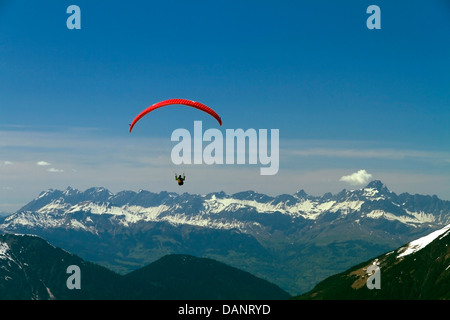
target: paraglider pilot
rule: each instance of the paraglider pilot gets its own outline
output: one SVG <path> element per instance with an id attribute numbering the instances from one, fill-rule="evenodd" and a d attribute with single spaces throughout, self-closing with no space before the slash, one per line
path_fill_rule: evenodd
<path id="1" fill-rule="evenodd" d="M 180 174 L 177 178 L 177 176 L 175 173 L 175 180 L 177 180 L 178 184 L 179 186 L 180 184 L 180 186 L 184 184 L 185 176 L 183 172 L 183 178 Z"/>

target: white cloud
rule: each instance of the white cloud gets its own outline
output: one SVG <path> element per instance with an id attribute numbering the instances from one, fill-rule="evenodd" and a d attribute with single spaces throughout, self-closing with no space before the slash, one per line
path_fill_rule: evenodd
<path id="1" fill-rule="evenodd" d="M 3 161 L 3 165 L 13 165 L 13 162 L 9 161 Z M 0 164 L 1 166 L 1 162 Z"/>
<path id="2" fill-rule="evenodd" d="M 340 177 L 340 181 L 341 181 L 349 183 L 351 185 L 363 185 L 368 183 L 372 177 L 372 174 L 367 173 L 366 170 L 359 170 L 359 171 L 349 175 Z"/>
<path id="3" fill-rule="evenodd" d="M 48 166 L 52 164 L 45 161 L 38 161 L 36 164 L 36 165 L 41 166 Z"/>
<path id="4" fill-rule="evenodd" d="M 46 170 L 49 172 L 58 173 L 64 172 L 65 171 L 61 169 L 51 168 Z"/>

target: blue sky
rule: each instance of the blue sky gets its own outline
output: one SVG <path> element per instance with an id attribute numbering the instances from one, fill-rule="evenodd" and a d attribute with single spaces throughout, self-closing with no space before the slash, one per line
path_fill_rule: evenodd
<path id="1" fill-rule="evenodd" d="M 249 189 L 272 194 L 293 193 L 301 189 L 315 195 L 360 187 L 340 178 L 365 170 L 371 178 L 382 180 L 392 191 L 431 194 L 450 201 L 450 4 L 447 0 L 415 1 L 197 1 L 55 1 L 0 0 L 0 211 L 15 211 L 46 189 L 106 187 L 113 191 L 145 189 L 156 192 L 163 190 L 198 193 L 224 190 L 231 193 Z M 217 127 L 215 120 L 187 107 L 175 106 L 158 110 L 140 121 L 130 135 L 128 125 L 138 113 L 151 104 L 170 98 L 181 98 L 199 101 L 213 108 L 224 119 L 221 129 L 280 129 L 280 170 L 275 176 L 260 176 L 258 166 L 226 165 L 197 165 L 177 167 L 170 162 L 171 134 L 177 128 L 193 129 L 194 120 L 202 120 L 204 129 Z M 73 3 L 81 8 L 81 30 L 68 30 L 66 8 Z M 381 30 L 368 30 L 366 8 L 374 3 L 381 8 Z M 181 190 L 172 179 L 173 171 L 186 170 L 188 182 Z"/>

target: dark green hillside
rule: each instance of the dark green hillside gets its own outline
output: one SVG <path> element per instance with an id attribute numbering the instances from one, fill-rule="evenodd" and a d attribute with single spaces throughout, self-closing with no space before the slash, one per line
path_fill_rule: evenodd
<path id="1" fill-rule="evenodd" d="M 121 276 L 103 267 L 86 261 L 59 248 L 54 247 L 41 238 L 34 236 L 3 234 L 0 238 L 0 300 L 24 300 L 34 299 L 39 300 L 58 299 L 62 300 L 69 299 L 112 299 L 118 297 L 115 289 Z M 80 277 L 81 289 L 68 289 L 66 282 L 72 273 L 67 273 L 67 268 L 72 265 L 80 267 Z"/>
<path id="2" fill-rule="evenodd" d="M 368 278 L 365 270 L 373 263 L 374 259 L 358 265 L 342 273 L 332 276 L 317 284 L 313 290 L 293 298 L 305 300 L 313 299 L 334 300 L 366 299 L 389 300 L 450 300 L 450 235 L 438 238 L 419 251 L 398 259 L 399 250 L 378 257 L 381 279 L 381 289 L 368 289 L 366 283 Z"/>
<path id="3" fill-rule="evenodd" d="M 173 300 L 218 299 L 243 300 L 272 299 L 289 299 L 290 295 L 275 285 L 241 270 L 229 266 L 211 259 L 201 258 L 185 255 L 168 255 L 143 268 L 124 276 L 115 273 L 106 268 L 83 260 L 77 256 L 51 245 L 46 241 L 36 236 L 4 234 L 0 236 L 0 300 L 108 300 L 113 299 L 128 300 L 132 299 L 141 300 Z M 68 272 L 67 268 L 73 265 L 78 266 L 80 270 L 80 277 L 81 289 L 68 289 L 67 280 L 72 276 L 72 272 Z"/>
<path id="4" fill-rule="evenodd" d="M 125 282 L 129 284 L 128 290 L 134 294 L 133 298 L 179 300 L 228 300 L 232 299 L 243 300 L 249 299 L 264 300 L 285 300 L 290 298 L 289 294 L 274 284 L 254 276 L 249 273 L 208 258 L 199 258 L 188 255 L 168 255 L 149 265 L 124 276 Z M 140 283 L 139 287 L 130 288 L 132 283 Z"/>

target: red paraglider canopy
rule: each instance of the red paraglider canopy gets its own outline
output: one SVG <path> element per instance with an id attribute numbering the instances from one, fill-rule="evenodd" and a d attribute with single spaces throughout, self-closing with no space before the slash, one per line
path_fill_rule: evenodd
<path id="1" fill-rule="evenodd" d="M 219 115 L 212 109 L 205 105 L 198 102 L 184 99 L 168 99 L 170 100 L 165 100 L 152 105 L 144 110 L 139 114 L 136 117 L 130 125 L 129 132 L 131 132 L 135 124 L 144 116 L 150 112 L 156 109 L 164 106 L 176 104 L 180 104 L 192 107 L 198 109 L 207 113 L 214 117 L 218 121 L 220 125 L 222 125 L 222 121 Z"/>

